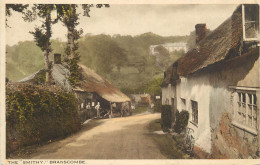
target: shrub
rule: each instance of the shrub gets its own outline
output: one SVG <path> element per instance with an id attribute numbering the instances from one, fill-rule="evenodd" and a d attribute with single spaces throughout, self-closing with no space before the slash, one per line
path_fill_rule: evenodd
<path id="1" fill-rule="evenodd" d="M 177 109 L 176 114 L 176 121 L 174 127 L 175 132 L 180 133 L 187 127 L 188 123 L 189 115 L 188 111 L 182 110 L 184 111 L 179 112 Z"/>
<path id="2" fill-rule="evenodd" d="M 172 117 L 171 106 L 169 105 L 162 105 L 161 108 L 162 106 L 161 113 L 161 121 L 162 119 L 161 125 L 162 129 L 164 132 L 168 132 L 171 127 L 172 121 Z"/>
<path id="3" fill-rule="evenodd" d="M 40 70 L 32 81 L 32 83 L 37 84 L 35 85 L 45 84 L 46 80 L 46 72 L 43 68 L 42 70 Z"/>
<path id="4" fill-rule="evenodd" d="M 15 150 L 12 144 L 15 143 L 19 147 L 28 145 L 35 144 L 53 139 L 59 137 L 63 137 L 72 133 L 79 129 L 79 121 L 77 101 L 74 94 L 66 92 L 57 87 L 53 86 L 37 86 L 25 84 L 7 84 L 6 106 L 7 142 L 7 152 L 8 154 L 11 150 Z"/>
<path id="5" fill-rule="evenodd" d="M 160 101 L 155 101 L 154 110 L 154 112 L 161 112 L 162 106 Z"/>

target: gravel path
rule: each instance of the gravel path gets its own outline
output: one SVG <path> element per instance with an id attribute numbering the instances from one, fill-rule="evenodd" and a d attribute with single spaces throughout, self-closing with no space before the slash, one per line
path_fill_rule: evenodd
<path id="1" fill-rule="evenodd" d="M 62 140 L 55 142 L 49 144 L 38 148 L 35 153 L 31 154 L 31 158 L 38 159 L 165 159 L 149 134 L 147 127 L 150 122 L 156 119 L 160 118 L 160 114 L 145 114 L 141 115 L 119 118 L 98 120 L 98 122 L 102 122 L 99 125 L 89 130 L 84 131 L 84 127 L 81 132 Z"/>

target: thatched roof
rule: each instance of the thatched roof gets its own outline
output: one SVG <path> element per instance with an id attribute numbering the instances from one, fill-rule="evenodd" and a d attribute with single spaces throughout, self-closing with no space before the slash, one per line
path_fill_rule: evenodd
<path id="1" fill-rule="evenodd" d="M 177 79 L 178 81 L 179 77 L 177 73 L 178 63 L 178 61 L 177 61 L 171 65 L 164 73 L 165 75 L 163 76 L 165 76 L 163 81 L 161 85 L 163 88 L 163 86 L 167 86 L 167 84 L 171 84 L 175 85 L 173 84 Z"/>
<path id="2" fill-rule="evenodd" d="M 196 49 L 193 49 L 186 53 L 186 55 L 179 60 L 178 65 L 178 75 L 183 76 L 188 75 L 216 63 L 228 58 L 230 58 L 238 54 L 238 50 L 239 50 L 242 37 L 242 21 L 241 6 L 239 6 L 234 12 L 232 16 L 228 19 L 201 41 L 198 44 Z"/>
<path id="3" fill-rule="evenodd" d="M 55 83 L 63 88 L 67 90 L 71 90 L 78 91 L 96 93 L 103 98 L 108 101 L 113 102 L 126 102 L 130 101 L 130 98 L 128 97 L 118 89 L 112 85 L 109 81 L 103 78 L 97 74 L 92 70 L 83 65 L 80 65 L 80 71 L 82 75 L 82 79 L 77 87 L 73 88 L 70 84 L 68 80 L 69 74 L 69 70 L 62 64 L 54 64 L 53 66 L 52 73 L 52 77 Z M 36 78 L 39 73 L 39 71 L 32 75 L 27 77 L 20 81 L 21 82 L 32 82 L 32 80 Z"/>
<path id="4" fill-rule="evenodd" d="M 34 73 L 33 74 L 28 76 L 24 78 L 17 82 L 29 82 L 34 79 L 34 78 L 38 76 L 38 75 L 43 69 L 40 70 Z"/>
<path id="5" fill-rule="evenodd" d="M 82 75 L 82 79 L 79 83 L 79 85 L 74 89 L 76 90 L 83 91 L 94 92 L 106 100 L 112 102 L 125 102 L 130 101 L 130 98 L 128 97 L 118 89 L 112 85 L 109 81 L 103 78 L 94 72 L 94 71 L 87 67 L 83 65 L 80 65 Z"/>

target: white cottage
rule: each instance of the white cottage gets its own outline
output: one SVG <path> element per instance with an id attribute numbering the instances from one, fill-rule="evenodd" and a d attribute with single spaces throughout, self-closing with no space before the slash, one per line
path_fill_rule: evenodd
<path id="1" fill-rule="evenodd" d="M 260 115 L 259 111 L 260 101 L 260 94 L 259 71 L 260 67 L 259 52 L 259 5 L 239 5 L 230 18 L 229 18 L 207 36 L 206 35 L 206 24 L 200 24 L 196 25 L 196 48 L 187 52 L 186 55 L 173 64 L 165 73 L 164 81 L 162 85 L 162 104 L 168 104 L 173 106 L 173 112 L 185 110 L 189 112 L 189 120 L 188 127 L 194 130 L 195 144 L 194 151 L 199 157 L 218 158 L 254 158 L 259 156 L 260 136 Z"/>

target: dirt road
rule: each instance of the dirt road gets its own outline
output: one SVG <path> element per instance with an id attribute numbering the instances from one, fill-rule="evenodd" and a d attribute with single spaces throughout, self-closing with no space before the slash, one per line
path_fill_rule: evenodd
<path id="1" fill-rule="evenodd" d="M 160 152 L 160 151 L 149 134 L 147 127 L 149 123 L 153 120 L 160 118 L 160 114 L 143 114 L 145 115 L 140 115 L 128 117 L 98 120 L 93 122 L 94 123 L 99 122 L 99 125 L 89 130 L 83 129 L 81 132 L 67 138 L 41 147 L 37 149 L 35 153 L 30 156 L 35 159 L 80 159 L 159 159 L 165 158 Z M 89 123 L 91 126 L 91 122 L 86 124 L 86 128 Z"/>

